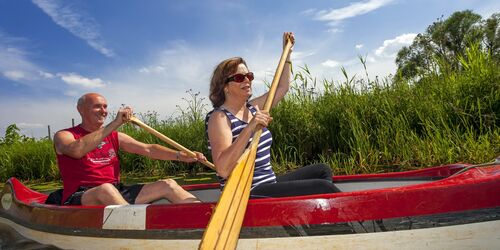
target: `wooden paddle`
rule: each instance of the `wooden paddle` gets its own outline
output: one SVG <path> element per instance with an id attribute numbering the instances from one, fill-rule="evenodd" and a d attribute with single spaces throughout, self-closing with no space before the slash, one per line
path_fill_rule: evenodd
<path id="1" fill-rule="evenodd" d="M 237 244 L 249 197 L 253 177 L 256 153 L 262 130 L 258 130 L 254 135 L 251 143 L 239 159 L 228 180 L 213 213 L 199 246 L 199 249 L 235 249 Z M 277 87 L 286 61 L 286 58 L 293 44 L 288 36 L 287 41 L 284 48 L 265 103 L 263 110 L 269 111 L 272 105 Z"/>
<path id="2" fill-rule="evenodd" d="M 130 119 L 130 121 L 136 124 L 145 130 L 154 135 L 163 141 L 167 143 L 177 149 L 184 152 L 190 156 L 195 158 L 197 157 L 195 153 L 184 147 L 173 140 L 162 134 L 149 126 L 138 119 L 136 117 L 132 116 Z M 200 162 L 210 168 L 215 170 L 215 166 L 212 162 L 207 161 Z"/>
<path id="3" fill-rule="evenodd" d="M 496 165 L 500 165 L 500 156 L 497 156 L 495 160 L 492 162 L 479 164 L 466 167 L 450 176 L 455 176 L 465 172 L 473 168 L 488 166 Z"/>

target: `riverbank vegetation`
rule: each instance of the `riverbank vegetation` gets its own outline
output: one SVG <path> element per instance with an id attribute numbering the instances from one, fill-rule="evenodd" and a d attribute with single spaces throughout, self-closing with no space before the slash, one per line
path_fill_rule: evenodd
<path id="1" fill-rule="evenodd" d="M 325 162 L 331 165 L 335 174 L 355 174 L 406 170 L 457 162 L 480 163 L 490 161 L 500 154 L 500 32 L 499 25 L 500 15 L 496 14 L 485 20 L 470 11 L 456 12 L 449 19 L 436 21 L 423 33 L 418 35 L 411 46 L 403 48 L 396 59 L 398 70 L 394 76 L 371 78 L 367 73 L 364 77 L 352 76 L 343 68 L 344 80 L 316 79 L 306 66 L 295 66 L 293 86 L 289 94 L 272 112 L 274 119 L 270 127 L 273 134 L 272 160 L 275 170 L 280 173 L 314 162 Z M 27 138 L 19 135 L 19 130 L 13 124 L 0 141 L 0 179 L 3 183 L 10 175 L 25 180 L 55 180 L 59 179 L 52 142 L 48 138 L 40 139 Z M 204 117 L 208 110 L 206 100 L 198 93 L 188 90 L 185 108 L 178 107 L 181 115 L 163 120 L 157 112 L 137 114 L 138 118 L 189 149 L 200 151 L 209 156 L 205 135 Z M 127 175 L 164 175 L 181 172 L 201 172 L 210 170 L 199 164 L 181 164 L 174 162 L 157 161 L 129 154 L 121 154 L 122 168 Z M 128 123 L 120 130 L 142 142 L 163 144 L 157 138 Z M 360 61 L 366 68 L 366 58 L 360 57 Z"/>

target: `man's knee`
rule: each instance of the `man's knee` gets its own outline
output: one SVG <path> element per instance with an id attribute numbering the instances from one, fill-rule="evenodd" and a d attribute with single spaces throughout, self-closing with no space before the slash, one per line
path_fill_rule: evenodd
<path id="1" fill-rule="evenodd" d="M 104 201 L 109 199 L 110 198 L 114 198 L 121 195 L 114 185 L 109 183 L 105 183 L 98 186 L 94 189 L 96 190 L 92 190 L 92 192 L 86 192 L 86 194 L 90 194 L 91 195 L 93 199 L 97 200 L 100 202 L 104 202 Z"/>
<path id="2" fill-rule="evenodd" d="M 97 187 L 97 190 L 99 194 L 104 195 L 114 195 L 119 194 L 119 192 L 113 184 L 108 183 L 104 183 Z"/>
<path id="3" fill-rule="evenodd" d="M 180 186 L 175 180 L 171 179 L 164 179 L 159 181 L 162 183 L 163 183 L 164 186 L 168 189 L 174 190 L 180 188 Z"/>

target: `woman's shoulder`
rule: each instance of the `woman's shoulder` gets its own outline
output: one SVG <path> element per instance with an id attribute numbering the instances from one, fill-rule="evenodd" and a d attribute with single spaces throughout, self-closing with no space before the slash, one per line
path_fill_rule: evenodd
<path id="1" fill-rule="evenodd" d="M 206 123 L 206 127 L 207 131 L 209 131 L 213 129 L 219 130 L 220 128 L 227 127 L 231 128 L 231 123 L 230 118 L 227 113 L 223 110 L 217 109 L 219 110 L 212 110 L 208 115 L 207 113 Z"/>
<path id="2" fill-rule="evenodd" d="M 226 111 L 221 108 L 216 108 L 214 109 L 208 113 L 207 112 L 206 118 L 205 120 L 207 124 L 215 120 L 226 120 L 228 115 Z"/>

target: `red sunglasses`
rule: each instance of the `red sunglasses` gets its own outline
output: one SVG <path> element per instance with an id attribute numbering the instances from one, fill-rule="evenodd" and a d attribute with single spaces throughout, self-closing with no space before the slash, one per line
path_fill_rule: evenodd
<path id="1" fill-rule="evenodd" d="M 243 82 L 245 79 L 245 77 L 248 78 L 249 81 L 252 81 L 254 79 L 254 75 L 253 72 L 249 72 L 245 74 L 243 74 L 239 73 L 227 78 L 226 81 L 226 83 L 228 83 L 232 81 L 239 83 Z"/>

